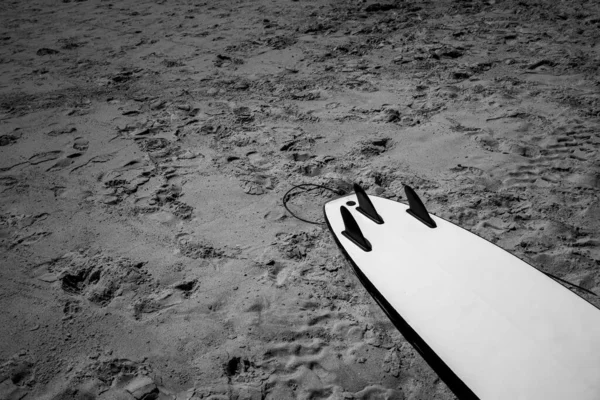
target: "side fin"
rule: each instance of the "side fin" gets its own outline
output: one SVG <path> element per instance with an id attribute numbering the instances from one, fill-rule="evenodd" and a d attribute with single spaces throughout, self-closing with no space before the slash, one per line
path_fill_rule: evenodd
<path id="1" fill-rule="evenodd" d="M 383 224 L 384 222 L 381 216 L 378 214 L 368 196 L 362 187 L 355 183 L 354 186 L 354 191 L 357 197 L 359 205 L 356 209 L 373 221 L 378 224 Z"/>
<path id="2" fill-rule="evenodd" d="M 404 186 L 405 191 L 409 204 L 409 208 L 407 211 L 408 213 L 426 225 L 431 228 L 436 228 L 437 226 L 435 222 L 430 216 L 421 200 L 413 189 L 407 185 Z"/>
<path id="3" fill-rule="evenodd" d="M 345 228 L 345 230 L 341 233 L 364 251 L 369 253 L 372 249 L 372 246 L 368 241 L 363 235 L 356 221 L 350 212 L 345 206 L 341 206 L 340 209 Z"/>

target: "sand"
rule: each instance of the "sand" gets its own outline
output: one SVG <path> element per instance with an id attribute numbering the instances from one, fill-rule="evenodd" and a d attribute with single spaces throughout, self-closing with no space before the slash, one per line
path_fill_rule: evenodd
<path id="1" fill-rule="evenodd" d="M 0 397 L 4 399 L 453 399 L 453 394 L 391 324 L 352 273 L 324 225 L 306 223 L 292 217 L 282 206 L 282 195 L 296 184 L 312 183 L 346 191 L 356 181 L 370 193 L 401 200 L 405 183 L 418 191 L 429 210 L 505 248 L 539 268 L 600 294 L 600 123 L 600 7 L 596 1 L 417 1 L 375 2 L 331 0 L 269 1 L 31 0 L 0 3 Z M 299 217 L 322 223 L 322 204 L 333 197 L 327 190 L 292 195 L 288 205 Z M 599 299 L 577 292 L 598 306 Z"/>

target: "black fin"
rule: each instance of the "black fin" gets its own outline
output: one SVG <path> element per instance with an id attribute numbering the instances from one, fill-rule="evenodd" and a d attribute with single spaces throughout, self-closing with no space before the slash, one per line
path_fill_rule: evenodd
<path id="1" fill-rule="evenodd" d="M 414 190 L 410 186 L 404 185 L 405 192 L 409 203 L 409 208 L 407 212 L 422 222 L 426 225 L 431 228 L 436 228 L 437 226 L 427 211 L 424 205 Z"/>
<path id="2" fill-rule="evenodd" d="M 372 251 L 372 246 L 368 241 L 363 235 L 356 221 L 350 212 L 346 207 L 342 206 L 340 209 L 344 224 L 345 229 L 342 234 L 363 250 L 367 252 Z"/>
<path id="3" fill-rule="evenodd" d="M 354 183 L 354 191 L 357 197 L 359 205 L 357 208 L 357 210 L 378 224 L 383 224 L 384 222 L 381 216 L 378 214 L 364 189 L 358 185 L 359 184 Z"/>

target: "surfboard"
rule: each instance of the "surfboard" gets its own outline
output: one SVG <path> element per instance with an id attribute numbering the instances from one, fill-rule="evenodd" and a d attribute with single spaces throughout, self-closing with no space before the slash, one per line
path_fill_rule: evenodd
<path id="1" fill-rule="evenodd" d="M 332 200 L 324 205 L 325 220 L 339 247 L 350 262 L 358 278 L 399 330 L 460 399 L 507 399 L 538 400 L 561 399 L 600 400 L 600 310 L 584 299 L 517 257 L 488 241 L 450 222 L 429 213 L 415 192 L 405 185 L 409 205 L 367 194 L 356 184 L 355 193 Z"/>

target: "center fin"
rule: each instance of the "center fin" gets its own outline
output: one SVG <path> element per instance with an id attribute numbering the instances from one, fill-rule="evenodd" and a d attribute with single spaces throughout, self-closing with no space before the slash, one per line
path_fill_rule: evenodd
<path id="1" fill-rule="evenodd" d="M 426 225 L 431 228 L 436 228 L 437 226 L 435 222 L 430 216 L 421 200 L 413 189 L 407 185 L 404 186 L 405 191 L 409 204 L 409 208 L 407 211 L 408 213 Z"/>
<path id="2" fill-rule="evenodd" d="M 341 233 L 364 251 L 369 253 L 372 249 L 372 246 L 362 233 L 356 221 L 350 212 L 345 206 L 341 206 L 340 209 L 345 228 L 345 230 Z"/>
<path id="3" fill-rule="evenodd" d="M 362 187 L 355 183 L 354 184 L 354 191 L 357 197 L 359 205 L 357 208 L 357 210 L 370 219 L 378 224 L 383 224 L 384 222 L 381 216 L 377 212 L 374 207 L 367 194 Z"/>

